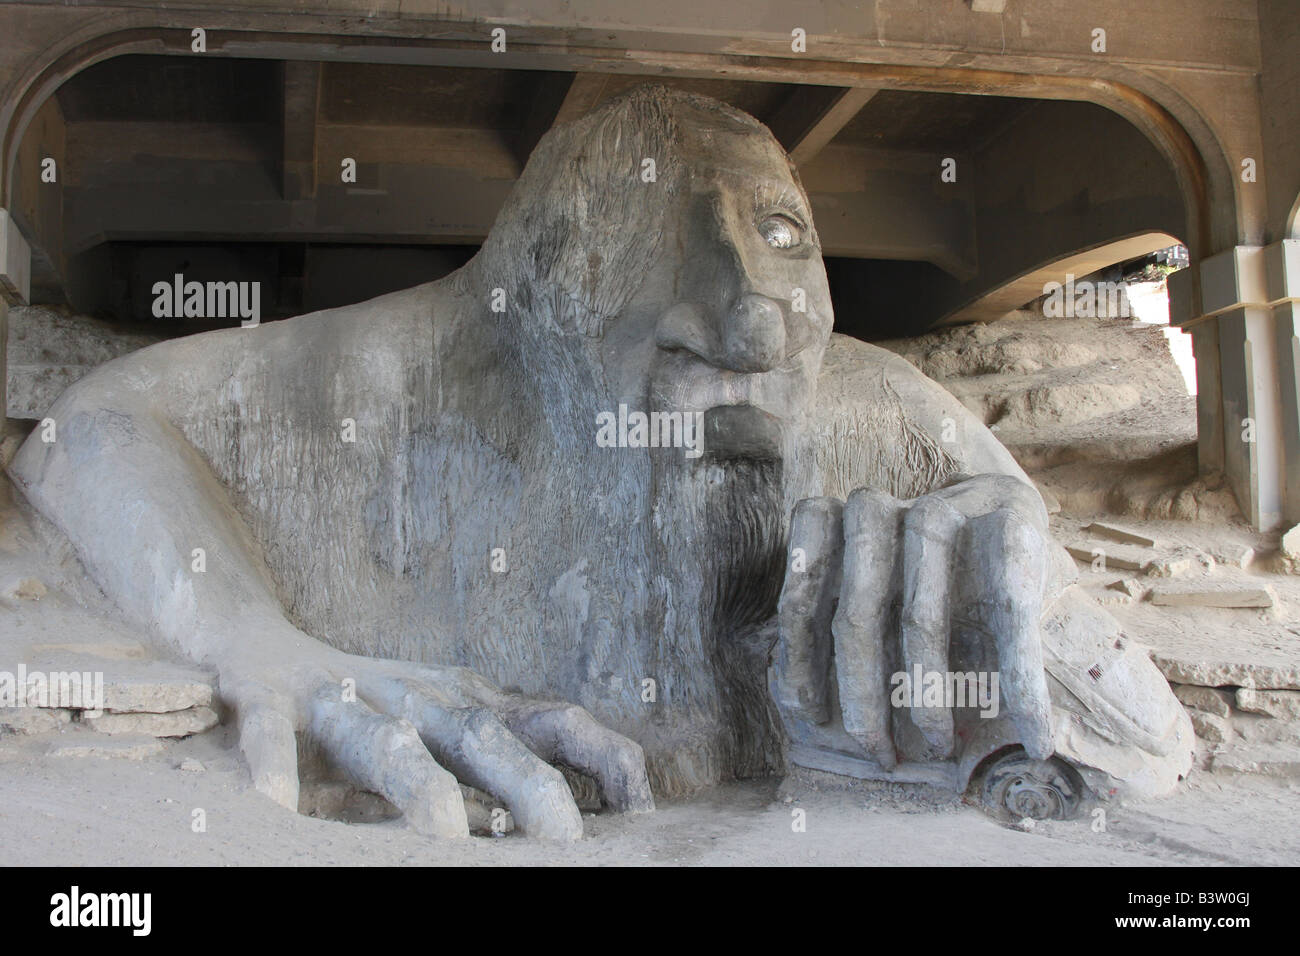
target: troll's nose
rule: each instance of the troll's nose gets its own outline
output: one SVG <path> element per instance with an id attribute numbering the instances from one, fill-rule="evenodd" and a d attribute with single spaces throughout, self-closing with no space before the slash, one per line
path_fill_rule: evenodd
<path id="1" fill-rule="evenodd" d="M 656 345 L 667 350 L 683 349 L 690 351 L 714 366 L 733 371 L 751 373 L 767 371 L 777 367 L 784 358 L 786 349 L 786 332 L 783 312 L 776 302 L 762 295 L 750 293 L 737 297 L 728 309 L 715 311 L 697 302 L 682 302 L 669 309 L 662 317 L 656 330 Z"/>
<path id="2" fill-rule="evenodd" d="M 743 372 L 761 372 L 773 369 L 781 362 L 785 352 L 786 338 L 784 319 L 780 305 L 761 294 L 750 293 L 739 296 L 732 305 L 724 318 L 721 340 L 722 347 L 721 362 L 728 369 Z"/>

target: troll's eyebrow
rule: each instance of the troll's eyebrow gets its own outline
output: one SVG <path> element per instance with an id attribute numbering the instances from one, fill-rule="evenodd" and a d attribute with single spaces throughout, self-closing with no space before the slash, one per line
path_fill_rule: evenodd
<path id="1" fill-rule="evenodd" d="M 808 215 L 804 201 L 792 184 L 765 180 L 755 184 L 754 200 L 755 212 L 757 214 L 775 207 L 790 211 L 806 222 Z"/>

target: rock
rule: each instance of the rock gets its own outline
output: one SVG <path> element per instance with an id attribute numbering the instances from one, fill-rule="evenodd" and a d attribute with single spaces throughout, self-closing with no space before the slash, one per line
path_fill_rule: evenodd
<path id="1" fill-rule="evenodd" d="M 84 645 L 44 645 L 33 647 L 28 666 L 29 671 L 89 673 L 103 675 L 103 709 L 115 713 L 166 713 L 211 706 L 214 696 L 214 678 L 208 673 L 193 666 L 161 660 L 136 657 L 131 645 L 106 645 L 103 655 L 81 650 Z"/>
<path id="2" fill-rule="evenodd" d="M 1097 536 L 1108 538 L 1115 541 L 1150 548 L 1156 547 L 1156 540 L 1146 535 L 1115 526 L 1098 522 L 1094 522 L 1086 526 L 1083 530 Z"/>
<path id="3" fill-rule="evenodd" d="M 1300 747 L 1300 721 L 1292 719 L 1279 719 L 1262 714 L 1236 710 L 1233 714 L 1232 720 L 1234 733 L 1248 744 L 1273 744 L 1277 743 Z"/>
<path id="4" fill-rule="evenodd" d="M 104 691 L 105 709 L 113 713 L 137 713 L 160 714 L 184 711 L 194 708 L 206 708 L 212 703 L 214 692 L 212 684 L 204 677 L 191 677 L 183 675 L 161 675 L 154 677 L 144 674 L 131 674 L 115 677 L 106 674 Z"/>
<path id="5" fill-rule="evenodd" d="M 83 723 L 95 730 L 107 734 L 141 734 L 156 737 L 182 737 L 206 731 L 218 723 L 217 714 L 209 707 L 195 707 L 187 710 L 159 714 L 151 713 L 106 713 L 101 716 L 84 718 Z"/>
<path id="6" fill-rule="evenodd" d="M 58 307 L 36 305 L 11 308 L 9 315 L 8 375 L 6 401 L 8 415 L 13 418 L 41 419 L 60 394 L 70 385 L 102 363 L 158 341 L 157 336 L 122 332 L 106 322 L 75 314 Z"/>
<path id="7" fill-rule="evenodd" d="M 1210 767 L 1213 772 L 1236 772 L 1288 778 L 1300 777 L 1300 748 L 1292 745 L 1262 745 L 1233 746 L 1213 755 Z"/>
<path id="8" fill-rule="evenodd" d="M 192 757 L 187 757 L 179 765 L 177 769 L 184 772 L 195 773 L 201 773 L 206 771 L 205 765 L 200 761 Z"/>
<path id="9" fill-rule="evenodd" d="M 1189 712 L 1194 730 L 1197 737 L 1211 743 L 1223 743 L 1230 733 L 1230 725 L 1227 718 L 1221 717 L 1199 710 L 1191 709 Z"/>
<path id="10" fill-rule="evenodd" d="M 70 710 L 63 709 L 22 707 L 14 708 L 0 708 L 0 734 L 17 734 L 28 735 L 59 731 L 71 722 L 72 714 Z"/>
<path id="11" fill-rule="evenodd" d="M 1024 817 L 1016 823 L 1017 828 L 1024 832 L 1033 832 L 1036 826 L 1036 821 L 1029 817 Z"/>
<path id="12" fill-rule="evenodd" d="M 914 339 L 886 344 L 930 377 L 940 379 L 988 375 L 1025 375 L 1039 371 L 1045 366 L 1057 369 L 1088 364 L 1096 360 L 1096 353 L 1081 344 L 1057 341 L 1048 334 L 1007 333 L 1005 327 L 980 324 L 956 330 L 945 330 L 918 341 Z"/>
<path id="13" fill-rule="evenodd" d="M 56 744 L 47 751 L 48 755 L 54 757 L 86 757 L 142 760 L 161 752 L 163 745 L 160 740 L 150 737 L 131 736 L 113 737 L 94 735 L 79 735 L 80 739 Z"/>
<path id="14" fill-rule="evenodd" d="M 1145 573 L 1150 577 L 1171 578 L 1183 576 L 1197 568 L 1197 561 L 1191 555 L 1180 555 L 1178 556 L 1163 556 L 1152 560 L 1145 566 Z"/>
<path id="15" fill-rule="evenodd" d="M 1100 606 L 1127 606 L 1134 603 L 1134 598 L 1120 589 L 1114 588 L 1108 585 L 1103 591 L 1091 593 L 1094 599 Z"/>
<path id="16" fill-rule="evenodd" d="M 1132 640 L 1150 649 L 1153 662 L 1170 683 L 1217 687 L 1244 687 L 1300 690 L 1300 635 L 1278 625 L 1271 611 L 1162 607 L 1143 602 L 1126 615 L 1124 630 Z"/>
<path id="17" fill-rule="evenodd" d="M 1114 581 L 1107 585 L 1107 589 L 1118 591 L 1136 600 L 1141 600 L 1149 590 L 1135 579 L 1131 578 L 1122 578 Z"/>
<path id="18" fill-rule="evenodd" d="M 1237 690 L 1235 699 L 1238 709 L 1253 713 L 1261 714 L 1281 720 L 1300 720 L 1300 691 L 1288 690 L 1261 690 L 1243 687 Z"/>
<path id="19" fill-rule="evenodd" d="M 1225 658 L 1190 658 L 1154 650 L 1151 658 L 1165 678 L 1173 684 L 1191 684 L 1210 687 L 1252 685 L 1277 688 L 1300 689 L 1300 665 L 1284 666 L 1272 666 Z"/>
<path id="20" fill-rule="evenodd" d="M 1152 589 L 1151 604 L 1163 606 L 1193 606 L 1227 608 L 1263 608 L 1272 607 L 1274 603 L 1272 595 L 1267 587 L 1255 588 L 1234 588 L 1187 590 L 1169 588 L 1162 586 Z"/>
<path id="21" fill-rule="evenodd" d="M 1178 699 L 1188 708 L 1227 718 L 1231 712 L 1230 700 L 1232 699 L 1230 693 L 1213 688 L 1190 685 L 1176 685 L 1173 689 Z"/>
<path id="22" fill-rule="evenodd" d="M 1077 424 L 1133 407 L 1141 403 L 1141 392 L 1134 385 L 1094 382 L 1036 386 L 1006 397 L 1003 413 L 997 422 L 1004 426 L 1024 429 L 1043 426 Z"/>
<path id="23" fill-rule="evenodd" d="M 1090 565 L 1098 558 L 1098 552 L 1104 562 L 1103 569 L 1110 568 L 1116 568 L 1126 570 L 1141 570 L 1147 563 L 1146 557 L 1131 551 L 1106 547 L 1066 545 L 1066 550 L 1077 560 Z"/>
<path id="24" fill-rule="evenodd" d="M 1284 533 L 1281 537 L 1281 551 L 1287 557 L 1293 559 L 1300 558 L 1300 525 L 1297 525 Z"/>
<path id="25" fill-rule="evenodd" d="M 1211 554 L 1218 563 L 1230 567 L 1243 570 L 1249 567 L 1255 558 L 1255 548 L 1245 545 L 1221 545 L 1214 548 Z"/>

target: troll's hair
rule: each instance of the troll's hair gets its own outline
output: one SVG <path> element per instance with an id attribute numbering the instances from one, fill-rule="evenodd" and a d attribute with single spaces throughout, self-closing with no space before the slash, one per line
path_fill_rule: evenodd
<path id="1" fill-rule="evenodd" d="M 539 141 L 473 266 L 479 288 L 504 288 L 511 308 L 557 332 L 601 336 L 606 320 L 618 314 L 638 288 L 663 239 L 664 213 L 688 174 L 680 159 L 686 131 L 704 128 L 757 133 L 776 143 L 770 131 L 753 117 L 719 101 L 657 85 L 642 85 L 616 97 L 581 119 L 552 129 Z M 655 182 L 642 182 L 643 161 L 654 160 Z M 802 191 L 792 163 L 791 174 Z"/>

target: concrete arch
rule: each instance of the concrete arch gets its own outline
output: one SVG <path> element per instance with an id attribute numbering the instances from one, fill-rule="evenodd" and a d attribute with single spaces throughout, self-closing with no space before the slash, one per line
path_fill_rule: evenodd
<path id="1" fill-rule="evenodd" d="M 1043 294 L 1044 287 L 1048 282 L 1062 281 L 1067 274 L 1080 278 L 1115 264 L 1139 257 L 1181 243 L 1177 237 L 1164 232 L 1145 232 L 1081 250 L 1071 255 L 1038 264 L 1021 275 L 989 291 L 980 298 L 946 317 L 944 325 L 993 320 Z"/>
<path id="2" fill-rule="evenodd" d="M 12 178 L 15 170 L 18 150 L 25 132 L 41 107 L 66 80 L 94 64 L 113 57 L 137 53 L 161 53 L 176 52 L 167 48 L 164 31 L 149 28 L 119 29 L 104 33 L 92 25 L 62 39 L 60 43 L 48 50 L 19 77 L 11 85 L 0 102 L 0 165 L 4 174 L 0 181 L 0 207 L 9 207 L 14 193 Z M 147 19 L 143 14 L 130 19 Z"/>

